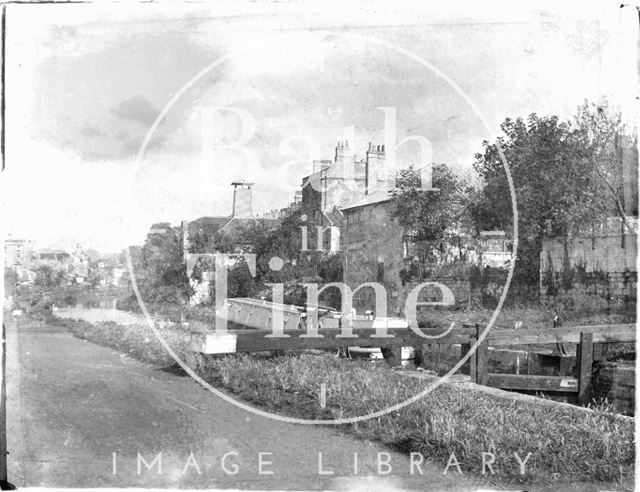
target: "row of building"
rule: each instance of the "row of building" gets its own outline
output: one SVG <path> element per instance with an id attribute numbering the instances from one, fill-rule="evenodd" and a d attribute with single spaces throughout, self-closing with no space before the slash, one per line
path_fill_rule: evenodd
<path id="1" fill-rule="evenodd" d="M 234 238 L 247 224 L 261 223 L 267 227 L 277 227 L 282 219 L 294 213 L 299 213 L 308 227 L 310 239 L 307 246 L 309 251 L 321 249 L 330 253 L 342 252 L 344 256 L 344 282 L 354 287 L 364 282 L 381 282 L 393 298 L 401 298 L 399 291 L 403 288 L 400 272 L 412 257 L 411 238 L 392 217 L 393 209 L 391 192 L 396 185 L 385 169 L 386 162 L 384 146 L 369 144 L 363 159 L 357 156 L 347 141 L 337 143 L 332 160 L 316 160 L 311 163 L 311 172 L 302 179 L 300 189 L 295 192 L 294 199 L 287 207 L 260 215 L 253 214 L 252 183 L 243 181 L 233 181 L 233 203 L 231 216 L 204 217 L 182 224 L 185 253 L 189 250 L 190 238 L 199 231 L 211 235 L 219 234 Z M 465 255 L 466 261 L 501 267 L 510 260 L 509 242 L 503 232 L 493 231 L 484 235 L 486 248 L 481 252 L 471 246 Z M 318 226 L 324 230 L 320 244 L 313 236 Z M 436 261 L 452 260 L 449 255 L 438 252 Z M 199 299 L 206 298 L 206 285 L 198 285 L 200 292 Z"/>
<path id="2" fill-rule="evenodd" d="M 5 261 L 5 273 L 13 276 L 13 281 L 18 284 L 31 284 L 36 281 L 39 269 L 44 266 L 48 267 L 54 272 L 60 272 L 64 282 L 68 284 L 83 284 L 94 280 L 103 287 L 118 286 L 127 268 L 116 257 L 101 258 L 90 254 L 78 245 L 70 251 L 59 249 L 36 249 L 30 240 L 13 238 L 7 238 L 4 245 Z"/>
<path id="3" fill-rule="evenodd" d="M 393 227 L 387 216 L 379 223 L 373 211 L 377 207 L 390 208 L 386 205 L 391 201 L 390 191 L 394 188 L 393 178 L 388 177 L 385 167 L 385 150 L 383 145 L 369 145 L 364 158 L 358 158 L 347 141 L 337 143 L 333 160 L 313 160 L 311 173 L 303 178 L 300 189 L 295 192 L 294 199 L 287 207 L 258 214 L 253 211 L 252 188 L 254 183 L 243 181 L 233 181 L 233 202 L 231 216 L 202 217 L 190 222 L 182 222 L 187 237 L 199 230 L 210 235 L 221 234 L 232 236 L 245 225 L 257 222 L 267 226 L 277 226 L 283 218 L 295 212 L 301 213 L 314 232 L 318 225 L 326 229 L 322 248 L 333 252 L 357 249 L 364 242 L 364 238 L 373 236 L 375 232 L 367 230 L 367 225 L 375 229 Z M 487 234 L 487 248 L 483 253 L 483 262 L 492 266 L 502 266 L 509 259 L 508 242 L 503 232 L 495 231 Z M 398 235 L 403 241 L 402 251 L 405 258 L 409 254 L 407 244 L 410 238 L 405 237 L 401 231 Z"/>
<path id="4" fill-rule="evenodd" d="M 358 158 L 348 141 L 337 143 L 333 159 L 312 161 L 310 173 L 304 177 L 289 206 L 260 215 L 254 215 L 252 199 L 252 183 L 241 181 L 233 182 L 233 204 L 231 216 L 221 217 L 203 217 L 190 223 L 183 223 L 183 234 L 186 251 L 190 235 L 198 230 L 211 234 L 223 233 L 232 236 L 248 223 L 259 222 L 268 227 L 276 227 L 282 219 L 295 212 L 300 214 L 313 231 L 317 225 L 324 231 L 320 249 L 331 252 L 342 252 L 344 256 L 344 282 L 353 288 L 365 282 L 382 283 L 390 294 L 391 306 L 400 304 L 407 288 L 402 273 L 412 259 L 412 239 L 393 218 L 393 201 L 390 192 L 396 185 L 385 169 L 386 159 L 384 146 L 369 144 L 363 158 Z M 615 218 L 611 220 L 617 224 L 605 231 L 592 231 L 584 237 L 573 238 L 568 244 L 556 238 L 548 238 L 544 241 L 540 264 L 541 279 L 550 277 L 542 274 L 551 268 L 557 278 L 566 266 L 565 256 L 569 256 L 572 269 L 598 273 L 583 278 L 616 278 L 621 275 L 631 279 L 619 293 L 615 282 L 607 280 L 602 288 L 612 295 L 635 296 L 637 244 L 637 235 L 624 230 Z M 511 260 L 511 240 L 501 231 L 485 231 L 480 234 L 478 246 L 465 245 L 464 263 L 482 267 L 507 267 Z M 637 180 L 638 172 L 638 151 L 627 147 L 623 156 L 625 208 L 628 220 L 637 226 L 638 202 Z M 433 255 L 435 271 L 442 264 L 452 264 L 459 260 L 459 251 L 440 251 Z M 541 283 L 540 292 L 543 299 L 549 289 Z M 309 249 L 319 249 L 314 240 L 309 242 Z"/>

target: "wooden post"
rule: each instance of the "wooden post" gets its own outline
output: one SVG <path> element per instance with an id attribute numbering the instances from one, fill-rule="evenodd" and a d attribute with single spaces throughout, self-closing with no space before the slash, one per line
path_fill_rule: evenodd
<path id="1" fill-rule="evenodd" d="M 476 348 L 472 353 L 469 359 L 470 369 L 470 378 L 471 382 L 476 383 L 477 383 L 477 346 Z"/>
<path id="2" fill-rule="evenodd" d="M 478 324 L 475 325 L 476 331 L 475 337 L 476 341 L 476 347 L 470 358 L 470 373 L 471 381 L 477 384 L 487 385 L 487 369 L 488 349 L 488 345 L 486 340 L 481 343 L 477 343 L 482 332 L 482 327 Z"/>
<path id="3" fill-rule="evenodd" d="M 476 352 L 476 384 L 486 385 L 487 383 L 488 350 L 488 344 L 486 340 L 477 345 Z M 476 324 L 476 340 L 479 339 L 482 332 L 482 327 L 478 324 Z"/>
<path id="4" fill-rule="evenodd" d="M 580 343 L 578 347 L 578 400 L 579 404 L 584 405 L 589 403 L 591 395 L 591 385 L 593 358 L 593 334 L 582 332 L 580 335 Z"/>
<path id="5" fill-rule="evenodd" d="M 471 345 L 467 343 L 463 344 L 461 344 L 461 348 L 460 357 L 462 358 L 467 354 L 469 353 L 471 349 Z M 466 363 L 461 369 L 465 371 L 465 374 L 468 369 L 468 374 L 471 375 L 471 356 L 468 361 Z"/>

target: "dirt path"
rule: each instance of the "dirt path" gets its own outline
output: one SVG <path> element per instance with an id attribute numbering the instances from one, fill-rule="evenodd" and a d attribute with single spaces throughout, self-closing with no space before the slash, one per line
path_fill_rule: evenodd
<path id="1" fill-rule="evenodd" d="M 423 475 L 415 468 L 412 476 L 408 458 L 381 445 L 357 440 L 326 427 L 300 426 L 276 422 L 247 413 L 217 398 L 187 377 L 178 376 L 128 358 L 110 349 L 76 339 L 59 327 L 8 324 L 8 427 L 10 480 L 18 486 L 55 486 L 100 487 L 116 486 L 229 488 L 246 489 L 420 490 L 475 489 L 479 484 L 466 476 L 458 477 L 453 469 L 445 477 L 441 466 L 422 464 Z M 393 471 L 388 475 L 377 474 L 377 459 L 387 457 L 379 453 L 388 453 Z M 149 465 L 160 452 L 162 475 L 156 463 L 150 471 L 140 461 L 141 471 L 138 475 L 138 453 Z M 318 467 L 319 453 L 323 453 L 324 471 L 332 470 L 334 475 L 320 475 Z M 354 473 L 354 456 L 357 452 L 358 470 Z M 114 475 L 113 452 L 117 458 Z M 262 455 L 262 475 L 259 453 L 272 453 Z"/>

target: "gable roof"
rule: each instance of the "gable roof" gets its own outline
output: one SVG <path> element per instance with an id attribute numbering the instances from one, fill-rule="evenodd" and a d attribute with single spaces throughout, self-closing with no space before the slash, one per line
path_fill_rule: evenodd
<path id="1" fill-rule="evenodd" d="M 332 210 L 328 212 L 323 212 L 323 213 L 329 222 L 330 225 L 335 226 L 342 226 L 343 222 L 343 213 L 336 205 Z"/>
<path id="2" fill-rule="evenodd" d="M 369 205 L 387 202 L 393 199 L 388 190 L 379 189 L 367 195 L 363 198 L 344 207 L 342 207 L 342 210 L 345 211 Z"/>
<path id="3" fill-rule="evenodd" d="M 202 217 L 195 220 L 189 222 L 189 227 L 190 231 L 198 230 L 211 235 L 216 235 L 231 219 L 230 215 L 229 217 Z"/>

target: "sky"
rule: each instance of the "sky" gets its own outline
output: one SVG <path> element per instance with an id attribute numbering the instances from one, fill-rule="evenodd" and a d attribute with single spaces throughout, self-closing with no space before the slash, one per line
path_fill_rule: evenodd
<path id="1" fill-rule="evenodd" d="M 349 140 L 357 155 L 363 156 L 368 143 L 388 144 L 392 119 L 398 141 L 411 138 L 397 149 L 398 166 L 445 161 L 473 181 L 472 163 L 484 140 L 494 140 L 505 117 L 556 114 L 568 119 L 585 99 L 598 103 L 605 98 L 631 119 L 637 110 L 637 14 L 615 2 L 514 5 L 506 2 L 458 2 L 453 6 L 415 2 L 355 2 L 351 3 L 303 2 L 220 2 L 211 7 L 197 3 L 133 4 L 24 4 L 7 6 L 6 69 L 6 165 L 0 180 L 3 235 L 33 240 L 40 247 L 70 248 L 76 245 L 113 253 L 130 244 L 141 244 L 151 224 L 231 214 L 232 180 L 243 179 L 254 182 L 254 212 L 286 207 L 315 159 L 332 159 L 337 141 Z"/>

